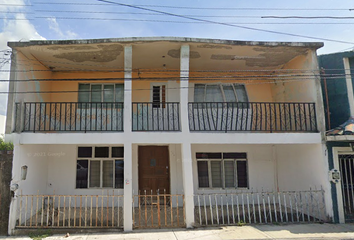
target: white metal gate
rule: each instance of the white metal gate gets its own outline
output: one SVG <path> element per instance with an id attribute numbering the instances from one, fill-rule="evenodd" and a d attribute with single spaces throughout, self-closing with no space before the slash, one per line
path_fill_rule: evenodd
<path id="1" fill-rule="evenodd" d="M 340 154 L 339 157 L 339 166 L 341 174 L 341 186 L 342 192 L 343 206 L 345 218 L 346 223 L 347 222 L 354 222 L 354 182 L 353 184 L 354 176 L 354 154 Z"/>

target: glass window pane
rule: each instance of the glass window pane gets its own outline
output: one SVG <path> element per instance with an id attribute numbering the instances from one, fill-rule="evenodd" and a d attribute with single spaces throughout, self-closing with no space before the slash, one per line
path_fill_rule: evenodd
<path id="1" fill-rule="evenodd" d="M 223 159 L 247 159 L 247 153 L 237 152 L 232 152 L 228 153 L 223 153 Z"/>
<path id="2" fill-rule="evenodd" d="M 160 86 L 153 86 L 153 107 L 156 108 L 160 108 L 160 104 L 159 103 L 161 102 L 160 93 Z"/>
<path id="3" fill-rule="evenodd" d="M 200 153 L 196 153 L 196 158 L 199 159 L 221 159 L 222 157 L 221 158 L 221 153 L 212 153 L 202 152 Z"/>
<path id="4" fill-rule="evenodd" d="M 89 101 L 90 91 L 90 84 L 79 84 L 78 103 L 79 102 L 89 102 L 90 100 Z"/>
<path id="5" fill-rule="evenodd" d="M 115 102 L 124 102 L 124 84 L 115 84 Z"/>
<path id="6" fill-rule="evenodd" d="M 237 97 L 238 102 L 248 102 L 248 99 L 246 89 L 244 85 L 236 84 L 234 85 Z"/>
<path id="7" fill-rule="evenodd" d="M 245 161 L 237 161 L 237 187 L 247 188 L 248 186 L 247 168 L 247 162 Z"/>
<path id="8" fill-rule="evenodd" d="M 103 161 L 103 187 L 113 187 L 113 161 Z"/>
<path id="9" fill-rule="evenodd" d="M 221 168 L 221 161 L 211 161 L 211 167 L 212 183 L 212 187 L 222 187 L 222 183 Z"/>
<path id="10" fill-rule="evenodd" d="M 90 161 L 90 187 L 100 187 L 100 161 Z"/>
<path id="11" fill-rule="evenodd" d="M 225 179 L 225 187 L 235 187 L 235 183 L 234 168 L 234 161 L 224 161 Z"/>
<path id="12" fill-rule="evenodd" d="M 124 178 L 124 161 L 122 160 L 116 160 L 115 163 L 115 188 L 123 188 Z"/>
<path id="13" fill-rule="evenodd" d="M 223 89 L 225 97 L 225 102 L 235 102 L 237 101 L 236 98 L 234 90 L 232 86 L 233 85 L 223 85 Z"/>
<path id="14" fill-rule="evenodd" d="M 160 101 L 160 86 L 153 86 L 153 102 L 155 102 L 159 103 Z"/>
<path id="15" fill-rule="evenodd" d="M 204 102 L 204 96 L 205 88 L 205 84 L 195 84 L 194 87 L 194 102 Z"/>
<path id="16" fill-rule="evenodd" d="M 208 162 L 206 161 L 199 161 L 197 162 L 198 174 L 198 179 L 199 187 L 202 188 L 209 187 L 209 183 L 208 168 Z"/>
<path id="17" fill-rule="evenodd" d="M 112 147 L 112 157 L 115 158 L 121 158 L 119 157 L 123 158 L 124 156 L 124 147 Z"/>
<path id="18" fill-rule="evenodd" d="M 103 100 L 103 102 L 114 102 L 114 86 L 113 84 L 111 85 L 104 85 Z"/>
<path id="19" fill-rule="evenodd" d="M 205 102 L 223 102 L 223 99 L 220 87 L 220 85 L 207 85 L 206 88 L 206 93 Z"/>
<path id="20" fill-rule="evenodd" d="M 86 188 L 88 187 L 87 182 L 88 184 L 88 160 L 79 160 L 77 161 L 76 178 L 76 188 Z"/>
<path id="21" fill-rule="evenodd" d="M 95 158 L 108 158 L 109 156 L 109 147 L 95 147 Z"/>
<path id="22" fill-rule="evenodd" d="M 91 158 L 92 156 L 92 147 L 78 147 L 78 157 L 80 158 L 84 157 L 85 158 Z"/>
<path id="23" fill-rule="evenodd" d="M 92 85 L 91 88 L 91 102 L 101 102 L 102 100 L 102 85 Z"/>

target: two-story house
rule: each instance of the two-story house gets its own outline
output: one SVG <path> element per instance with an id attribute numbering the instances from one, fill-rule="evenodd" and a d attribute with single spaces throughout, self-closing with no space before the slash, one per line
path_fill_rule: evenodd
<path id="1" fill-rule="evenodd" d="M 23 228 L 123 228 L 127 231 L 137 228 L 234 224 L 241 223 L 306 222 L 326 221 L 332 217 L 332 204 L 324 138 L 325 127 L 322 97 L 316 51 L 323 43 L 260 42 L 164 37 L 84 40 L 9 42 L 13 52 L 10 79 L 6 137 L 14 142 L 13 185 L 15 192 L 11 207 L 9 232 Z"/>
<path id="2" fill-rule="evenodd" d="M 354 53 L 351 51 L 323 55 L 319 56 L 319 64 L 321 68 L 323 97 L 324 101 L 327 136 L 327 143 L 329 167 L 333 173 L 337 173 L 339 180 L 331 182 L 331 188 L 333 199 L 334 221 L 342 223 L 354 221 L 354 186 L 353 182 L 354 178 L 354 152 L 353 148 L 354 144 L 353 128 L 354 104 L 353 83 Z"/>

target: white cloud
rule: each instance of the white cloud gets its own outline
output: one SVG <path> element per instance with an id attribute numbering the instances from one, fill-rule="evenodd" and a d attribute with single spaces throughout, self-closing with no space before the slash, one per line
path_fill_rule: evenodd
<path id="1" fill-rule="evenodd" d="M 56 18 L 52 17 L 53 18 L 47 18 L 47 20 L 49 23 L 49 28 L 55 32 L 57 34 L 58 38 L 63 39 L 74 39 L 78 37 L 79 36 L 75 33 L 69 30 L 68 30 L 64 32 L 61 29 L 57 21 L 56 22 Z"/>
<path id="2" fill-rule="evenodd" d="M 23 12 L 25 11 L 25 5 L 26 3 L 22 0 L 2 0 L 1 2 L 5 4 L 0 7 L 1 12 L 1 16 L 3 19 L 3 27 L 0 32 L 0 51 L 8 48 L 7 45 L 7 41 L 17 41 L 40 40 L 45 40 L 36 30 L 34 26 Z M 0 94 L 0 114 L 5 116 L 7 105 L 7 94 Z M 5 80 L 9 79 L 10 64 L 6 64 L 0 68 L 3 72 L 0 72 L 0 80 Z M 8 91 L 8 82 L 0 82 L 0 92 L 4 92 Z"/>

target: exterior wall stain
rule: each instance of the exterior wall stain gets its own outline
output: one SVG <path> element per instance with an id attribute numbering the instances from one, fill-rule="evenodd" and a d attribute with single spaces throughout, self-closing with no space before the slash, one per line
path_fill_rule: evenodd
<path id="1" fill-rule="evenodd" d="M 120 45 L 113 44 L 115 45 L 109 45 L 105 46 L 99 45 L 97 46 L 102 49 L 98 51 L 82 52 L 70 52 L 53 55 L 53 57 L 59 58 L 66 59 L 70 61 L 77 62 L 91 61 L 92 62 L 109 62 L 114 60 L 120 55 L 124 48 Z"/>

